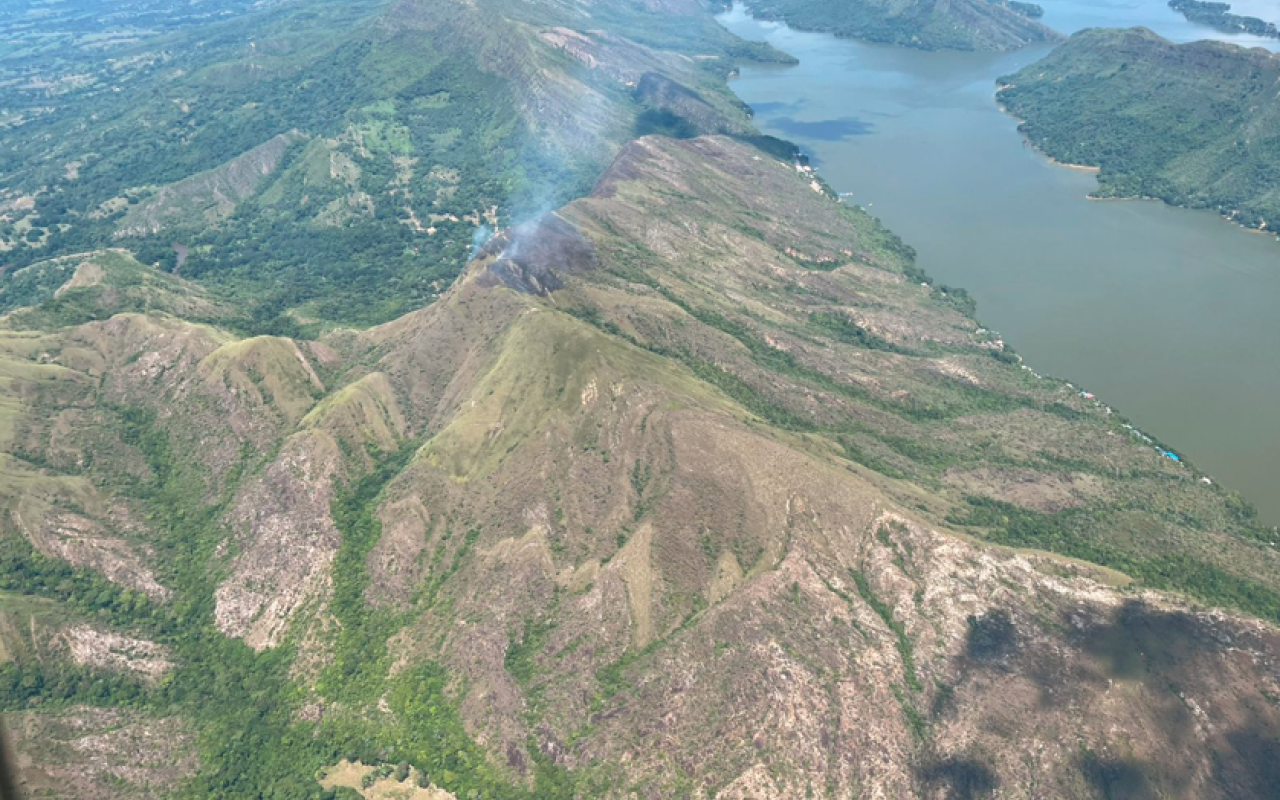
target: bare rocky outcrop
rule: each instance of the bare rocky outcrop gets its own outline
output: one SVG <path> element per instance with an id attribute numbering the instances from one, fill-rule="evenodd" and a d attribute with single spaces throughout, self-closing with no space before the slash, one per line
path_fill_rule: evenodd
<path id="1" fill-rule="evenodd" d="M 114 535 L 93 519 L 75 513 L 57 510 L 30 497 L 19 500 L 12 519 L 37 549 L 50 556 L 63 559 L 76 566 L 96 569 L 114 582 L 142 591 L 155 600 L 162 601 L 170 596 L 170 590 L 158 583 L 153 571 L 147 563 L 148 550 L 145 546 L 130 542 L 118 534 Z"/>
<path id="2" fill-rule="evenodd" d="M 286 633 L 293 614 L 323 591 L 329 580 L 328 571 L 341 539 L 329 513 L 337 481 L 341 479 L 341 454 L 335 441 L 323 432 L 304 432 L 293 436 L 259 479 L 250 482 L 231 509 L 227 521 L 233 532 L 229 544 L 239 552 L 231 561 L 231 574 L 215 591 L 215 618 L 220 630 L 230 636 L 240 637 L 257 650 L 277 645 Z"/>
<path id="3" fill-rule="evenodd" d="M 429 572 L 426 560 L 427 548 L 432 530 L 436 525 L 429 510 L 417 496 L 411 496 L 382 507 L 380 515 L 382 527 L 381 536 L 369 556 L 370 581 L 368 591 L 370 602 L 393 605 L 403 610 L 411 607 L 410 598 Z"/>
<path id="4" fill-rule="evenodd" d="M 173 668 L 167 649 L 153 642 L 128 636 L 115 632 L 101 630 L 87 625 L 77 625 L 66 630 L 64 634 L 67 641 L 72 660 L 77 664 L 104 669 L 131 673 L 152 684 Z"/>
<path id="5" fill-rule="evenodd" d="M 138 712 L 78 706 L 54 713 L 26 712 L 6 716 L 24 792 L 34 796 L 64 796 L 97 800 L 148 800 L 167 796 L 173 786 L 197 770 L 193 731 L 186 721 L 174 717 L 155 719 Z"/>

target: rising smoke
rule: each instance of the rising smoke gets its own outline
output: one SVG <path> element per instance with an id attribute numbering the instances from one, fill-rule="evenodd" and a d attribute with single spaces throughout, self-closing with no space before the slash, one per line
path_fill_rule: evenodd
<path id="1" fill-rule="evenodd" d="M 492 229 L 486 224 L 482 224 L 473 231 L 472 242 L 472 248 L 468 259 L 474 259 L 487 241 L 492 237 L 493 233 Z"/>

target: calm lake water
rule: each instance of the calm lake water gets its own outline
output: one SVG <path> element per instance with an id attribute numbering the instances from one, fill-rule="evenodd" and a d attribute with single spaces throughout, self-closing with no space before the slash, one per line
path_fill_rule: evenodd
<path id="1" fill-rule="evenodd" d="M 1028 146 L 994 102 L 995 80 L 1045 56 L 1047 46 L 1007 54 L 929 53 L 794 31 L 775 23 L 757 22 L 737 7 L 721 16 L 721 23 L 744 38 L 767 41 L 801 60 L 797 67 L 744 67 L 732 88 L 753 108 L 761 130 L 794 141 L 810 154 L 830 185 L 873 213 L 918 250 L 920 266 L 940 282 L 965 287 L 976 297 L 982 322 L 1002 333 L 1035 369 L 1076 382 L 1194 461 L 1198 467 L 1248 496 L 1268 525 L 1280 522 L 1280 240 L 1237 228 L 1211 213 L 1171 208 L 1155 202 L 1098 202 L 1085 199 L 1096 184 L 1092 174 L 1053 165 Z M 1217 36 L 1214 31 L 1189 24 L 1159 0 L 1042 0 L 1046 23 L 1066 33 L 1088 26 L 1144 25 L 1178 41 Z M 1253 4 L 1276 9 L 1274 0 Z"/>

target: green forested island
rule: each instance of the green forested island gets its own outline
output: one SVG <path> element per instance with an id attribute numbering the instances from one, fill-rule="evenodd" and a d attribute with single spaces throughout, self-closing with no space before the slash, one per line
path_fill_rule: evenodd
<path id="1" fill-rule="evenodd" d="M 1077 33 L 1043 60 L 1001 80 L 999 102 L 1022 121 L 1020 128 L 1032 143 L 1059 162 L 1100 167 L 1098 197 L 1149 197 L 1184 206 L 1215 210 L 1248 227 L 1273 228 L 1280 215 L 1280 59 L 1268 51 L 1209 41 L 1176 45 L 1140 27 L 1129 30 L 1090 29 Z"/>
<path id="2" fill-rule="evenodd" d="M 1169 0 L 1169 6 L 1180 13 L 1190 21 L 1211 26 L 1219 30 L 1235 33 L 1241 32 L 1253 35 L 1275 38 L 1280 38 L 1280 32 L 1274 24 L 1258 18 L 1231 13 L 1231 5 L 1223 2 L 1207 2 L 1203 0 Z"/>
<path id="3" fill-rule="evenodd" d="M 828 32 L 840 36 L 933 50 L 1009 50 L 1040 42 L 1055 41 L 1060 35 L 1034 20 L 1043 15 L 1043 10 L 1033 3 L 993 0 L 747 0 L 746 5 L 757 18 L 782 20 L 796 29 Z"/>

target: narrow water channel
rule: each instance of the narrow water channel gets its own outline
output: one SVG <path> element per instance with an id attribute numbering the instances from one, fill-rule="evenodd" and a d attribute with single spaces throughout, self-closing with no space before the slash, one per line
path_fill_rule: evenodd
<path id="1" fill-rule="evenodd" d="M 1280 240 L 1233 226 L 1212 213 L 1171 208 L 1156 202 L 1098 202 L 1085 199 L 1096 183 L 1092 174 L 1054 165 L 1028 146 L 994 101 L 995 79 L 1043 57 L 1047 46 L 1005 54 L 931 53 L 846 40 L 754 20 L 739 6 L 721 16 L 721 23 L 744 38 L 767 41 L 800 59 L 798 67 L 748 66 L 731 85 L 754 110 L 761 130 L 796 142 L 812 157 L 831 186 L 877 216 L 919 251 L 919 265 L 940 282 L 965 287 L 976 297 L 982 322 L 1002 333 L 1035 369 L 1080 384 L 1252 501 L 1267 524 L 1280 524 Z M 1176 41 L 1217 36 L 1213 31 L 1187 23 L 1158 0 L 1043 0 L 1046 23 L 1066 32 L 1093 25 L 1145 25 Z"/>

